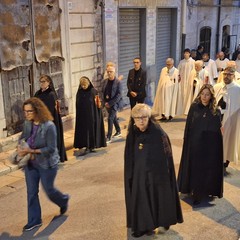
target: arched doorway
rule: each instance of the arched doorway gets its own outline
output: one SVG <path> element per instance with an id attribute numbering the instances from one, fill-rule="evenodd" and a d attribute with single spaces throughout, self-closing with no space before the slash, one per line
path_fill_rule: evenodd
<path id="1" fill-rule="evenodd" d="M 211 28 L 209 27 L 202 27 L 200 30 L 200 40 L 199 44 L 203 46 L 204 48 L 204 52 L 210 53 L 211 39 Z"/>

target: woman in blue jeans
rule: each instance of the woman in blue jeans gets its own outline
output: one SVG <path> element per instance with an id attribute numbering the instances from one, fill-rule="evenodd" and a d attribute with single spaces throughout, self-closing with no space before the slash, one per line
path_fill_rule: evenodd
<path id="1" fill-rule="evenodd" d="M 23 110 L 25 114 L 25 120 L 22 133 L 20 139 L 22 141 L 26 141 L 29 147 L 22 148 L 21 146 L 18 146 L 18 153 L 20 157 L 30 153 L 31 157 L 25 169 L 25 175 L 27 190 L 28 212 L 28 223 L 23 227 L 23 231 L 29 231 L 42 225 L 41 212 L 41 208 L 38 195 L 39 189 L 39 184 L 40 180 L 45 191 L 49 199 L 54 203 L 60 207 L 60 214 L 64 214 L 67 210 L 68 206 L 69 195 L 62 193 L 54 187 L 54 182 L 58 168 L 59 157 L 56 139 L 57 139 L 56 132 L 56 127 L 52 121 L 53 119 L 51 113 L 40 99 L 34 97 L 25 101 L 23 105 Z"/>

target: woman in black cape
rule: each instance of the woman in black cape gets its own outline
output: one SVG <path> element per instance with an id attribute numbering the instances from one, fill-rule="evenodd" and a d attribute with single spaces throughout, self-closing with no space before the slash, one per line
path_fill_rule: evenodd
<path id="1" fill-rule="evenodd" d="M 132 117 L 130 121 L 129 130 L 126 141 L 125 152 L 124 177 L 125 185 L 125 199 L 127 215 L 127 227 L 132 229 L 133 237 L 139 237 L 145 234 L 151 234 L 153 230 L 159 227 L 163 227 L 167 230 L 172 225 L 183 222 L 182 214 L 176 180 L 172 152 L 171 145 L 167 135 L 151 115 L 151 109 L 145 104 L 137 104 L 132 110 Z"/>
<path id="2" fill-rule="evenodd" d="M 206 83 L 201 89 L 197 97 L 191 106 L 187 118 L 184 135 L 184 141 L 178 177 L 179 191 L 185 194 L 191 194 L 194 205 L 199 204 L 201 199 L 211 196 L 216 196 L 220 198 L 223 196 L 223 146 L 221 128 L 221 116 L 220 112 L 217 108 L 213 87 Z"/>
<path id="3" fill-rule="evenodd" d="M 59 108 L 59 104 L 57 94 L 55 90 L 53 82 L 50 76 L 46 75 L 41 75 L 39 81 L 40 85 L 40 89 L 35 93 L 34 97 L 36 97 L 42 100 L 49 110 L 53 117 L 53 121 L 56 127 L 57 133 L 57 145 L 61 162 L 67 161 L 67 157 L 65 148 L 63 130 L 63 125 L 61 117 Z"/>
<path id="4" fill-rule="evenodd" d="M 78 148 L 80 149 L 85 148 L 83 152 L 79 155 L 84 155 L 87 153 L 92 152 L 96 148 L 106 147 L 106 143 L 104 125 L 102 113 L 97 90 L 93 86 L 89 78 L 85 77 L 81 77 L 79 86 L 76 97 L 76 116 L 75 127 L 74 144 L 74 148 Z"/>

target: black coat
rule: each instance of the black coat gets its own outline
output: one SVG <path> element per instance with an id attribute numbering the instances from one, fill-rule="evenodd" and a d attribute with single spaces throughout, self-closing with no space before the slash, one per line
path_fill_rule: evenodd
<path id="1" fill-rule="evenodd" d="M 141 67 L 139 70 L 139 76 L 137 79 L 137 81 L 135 81 L 135 69 L 131 69 L 129 72 L 127 82 L 128 93 L 127 94 L 128 97 L 132 97 L 130 93 L 132 91 L 137 92 L 137 96 L 134 98 L 139 99 L 144 99 L 146 96 L 146 83 L 147 79 L 146 75 L 146 71 L 144 71 Z"/>
<path id="2" fill-rule="evenodd" d="M 74 146 L 76 148 L 81 148 L 86 147 L 90 149 L 105 147 L 106 145 L 104 126 L 103 118 L 102 114 L 102 110 L 96 106 L 95 101 L 95 97 L 97 94 L 97 89 L 96 91 L 91 83 L 89 88 L 85 90 L 80 87 L 77 92 L 76 99 L 76 119 L 75 123 Z"/>
<path id="3" fill-rule="evenodd" d="M 194 193 L 196 196 L 203 197 L 210 195 L 222 197 L 223 193 L 223 147 L 221 129 L 220 131 L 221 123 L 220 113 L 219 111 L 214 115 L 207 105 L 206 107 L 200 103 L 193 103 L 190 108 L 187 119 L 184 136 L 184 141 L 178 177 L 179 191 L 183 193 Z"/>
<path id="4" fill-rule="evenodd" d="M 124 181 L 125 179 L 125 199 L 127 215 L 127 227 L 131 227 L 133 231 L 143 231 L 152 230 L 160 226 L 169 226 L 174 224 L 183 222 L 182 214 L 176 180 L 171 145 L 168 137 L 158 124 L 150 121 L 148 128 L 145 132 L 141 132 L 132 124 L 130 124 L 129 132 L 127 136 L 125 150 Z"/>
<path id="5" fill-rule="evenodd" d="M 42 91 L 41 89 L 36 92 L 34 96 L 42 100 L 46 106 L 47 106 L 53 117 L 53 121 L 56 127 L 57 133 L 57 145 L 61 162 L 63 162 L 67 160 L 67 158 L 64 141 L 63 130 L 63 125 L 61 117 L 59 113 L 56 108 L 57 95 L 56 94 L 51 88 L 46 89 L 48 90 Z"/>

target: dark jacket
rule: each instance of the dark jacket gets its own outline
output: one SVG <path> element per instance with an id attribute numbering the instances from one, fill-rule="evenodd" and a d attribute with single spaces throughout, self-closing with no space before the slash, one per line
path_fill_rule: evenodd
<path id="1" fill-rule="evenodd" d="M 113 80 L 112 91 L 111 89 L 111 94 L 110 98 L 107 98 L 106 88 L 108 81 L 111 81 L 107 79 L 104 87 L 104 102 L 107 102 L 111 108 L 112 108 L 117 111 L 119 109 L 123 108 L 124 102 L 123 104 L 122 93 L 122 84 L 120 80 L 118 80 L 115 76 L 115 79 Z"/>
<path id="2" fill-rule="evenodd" d="M 131 96 L 130 92 L 132 91 L 137 92 L 137 96 L 136 97 L 137 99 L 141 99 L 146 97 L 146 88 L 145 90 L 146 84 L 146 79 L 147 81 L 146 75 L 146 71 L 145 71 L 141 68 L 138 70 L 140 71 L 139 76 L 137 80 L 137 82 L 135 82 L 135 69 L 131 69 L 129 72 L 127 82 L 128 93 L 127 94 L 128 97 L 132 97 Z"/>

